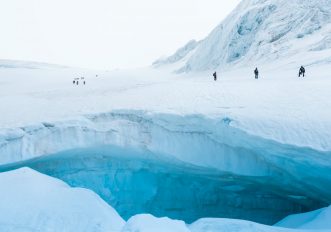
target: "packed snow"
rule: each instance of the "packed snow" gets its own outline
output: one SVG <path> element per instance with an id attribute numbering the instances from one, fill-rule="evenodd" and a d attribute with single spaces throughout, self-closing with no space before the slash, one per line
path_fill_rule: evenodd
<path id="1" fill-rule="evenodd" d="M 208 218 L 206 219 L 202 219 L 196 222 L 189 226 L 191 232 L 249 232 L 306 232 L 311 232 L 315 231 L 324 232 L 331 231 L 329 226 L 326 225 L 328 224 L 327 220 L 323 221 L 320 221 L 320 224 L 316 224 L 314 228 L 310 229 L 295 228 L 295 229 L 276 227 L 278 226 L 267 226 L 259 224 L 252 222 L 239 220 L 223 219 L 214 219 Z"/>
<path id="2" fill-rule="evenodd" d="M 276 63 L 260 67 L 261 80 L 257 81 L 253 80 L 253 73 L 254 67 L 219 73 L 220 80 L 216 83 L 212 81 L 211 73 L 204 73 L 180 76 L 168 74 L 160 70 L 153 70 L 149 69 L 125 71 L 102 72 L 74 69 L 48 69 L 0 68 L 1 79 L 0 92 L 0 111 L 1 115 L 0 126 L 6 128 L 22 127 L 37 123 L 61 120 L 75 120 L 83 115 L 110 112 L 117 110 L 139 110 L 151 113 L 161 113 L 179 115 L 202 115 L 213 118 L 226 117 L 231 118 L 231 126 L 245 131 L 253 135 L 283 143 L 325 151 L 331 151 L 331 131 L 329 91 L 331 83 L 328 79 L 329 65 L 318 65 L 307 67 L 307 78 L 301 80 L 297 77 L 299 65 L 294 65 L 290 59 L 285 63 Z M 73 85 L 73 79 L 82 76 L 86 77 L 86 85 Z M 0 134 L 8 134 L 5 130 Z"/>
<path id="3" fill-rule="evenodd" d="M 190 231 L 187 227 L 183 221 L 176 220 L 172 220 L 168 218 L 157 218 L 151 215 L 136 215 L 129 220 L 123 229 L 122 232 L 156 232 L 154 231 L 163 232 L 190 232 Z"/>
<path id="4" fill-rule="evenodd" d="M 292 228 L 305 230 L 308 229 L 314 229 L 318 228 L 319 229 L 330 230 L 331 226 L 331 220 L 330 222 L 331 214 L 331 207 L 329 207 L 310 212 L 296 215 L 292 215 L 287 217 L 281 221 L 276 224 L 276 226 L 287 228 Z"/>
<path id="5" fill-rule="evenodd" d="M 61 231 L 82 231 L 101 232 L 106 231 L 113 232 L 120 231 L 125 222 L 118 214 L 115 210 L 106 203 L 97 195 L 90 190 L 77 188 L 71 188 L 62 181 L 49 177 L 27 168 L 24 168 L 13 171 L 0 174 L 0 184 L 1 188 L 0 195 L 0 230 L 10 232 Z"/>

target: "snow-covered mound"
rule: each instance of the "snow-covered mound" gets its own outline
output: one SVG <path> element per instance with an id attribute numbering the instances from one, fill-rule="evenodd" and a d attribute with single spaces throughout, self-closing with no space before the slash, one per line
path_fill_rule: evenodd
<path id="1" fill-rule="evenodd" d="M 314 56 L 319 55 L 318 59 L 311 58 L 310 62 L 321 62 L 327 59 L 331 56 L 330 48 L 331 48 L 330 36 L 331 26 L 331 2 L 327 0 L 246 0 L 242 0 L 238 7 L 217 27 L 213 30 L 207 38 L 202 41 L 195 47 L 193 52 L 181 53 L 187 56 L 174 56 L 183 58 L 177 62 L 180 62 L 185 59 L 184 63 L 180 68 L 174 66 L 178 72 L 201 71 L 220 68 L 225 68 L 236 64 L 254 66 L 258 63 L 274 61 L 279 59 L 291 57 L 300 65 L 303 56 Z M 169 64 L 169 62 L 164 62 L 164 64 Z"/>
<path id="2" fill-rule="evenodd" d="M 176 220 L 172 220 L 168 218 L 157 218 L 151 215 L 137 215 L 133 217 L 126 223 L 126 224 L 123 229 L 122 232 L 172 232 L 190 232 L 186 225 L 183 221 Z"/>
<path id="3" fill-rule="evenodd" d="M 201 219 L 189 226 L 190 232 L 330 232 L 331 228 L 329 227 L 322 229 L 321 230 L 322 226 L 316 225 L 316 227 L 309 229 L 300 229 L 282 228 L 274 226 L 268 226 L 247 221 L 227 219 L 217 219 L 207 218 L 205 219 Z M 327 223 L 327 219 L 320 223 Z"/>
<path id="4" fill-rule="evenodd" d="M 130 219 L 124 227 L 122 232 L 156 232 L 154 231 L 163 232 L 331 232 L 331 227 L 325 225 L 329 225 L 329 218 L 325 218 L 315 225 L 308 229 L 298 228 L 282 228 L 275 226 L 268 226 L 247 221 L 239 220 L 226 219 L 210 218 L 204 218 L 197 221 L 190 225 L 185 225 L 184 222 L 176 220 L 172 220 L 168 218 L 157 218 L 150 215 L 136 215 Z M 298 219 L 303 221 L 304 223 L 305 217 L 300 218 Z"/>
<path id="5" fill-rule="evenodd" d="M 23 168 L 13 171 L 0 174 L 0 184 L 1 188 L 0 195 L 0 231 L 17 232 L 23 232 L 46 231 L 52 232 L 63 231 L 74 232 L 78 231 L 99 232 L 116 232 L 120 231 L 125 222 L 117 213 L 116 211 L 104 202 L 101 198 L 91 191 L 86 189 L 71 188 L 62 181 L 49 177 L 27 168 Z"/>
<path id="6" fill-rule="evenodd" d="M 284 225 L 283 228 L 276 226 L 268 226 L 248 221 L 228 219 L 206 218 L 201 219 L 189 225 L 185 225 L 184 222 L 167 218 L 156 218 L 151 215 L 138 215 L 131 218 L 127 223 L 121 232 L 152 232 L 156 231 L 161 232 L 331 232 L 330 215 L 327 217 L 320 218 L 320 220 L 313 220 L 314 224 L 308 227 L 294 227 L 292 223 L 294 221 L 302 223 L 310 223 L 314 215 L 316 216 L 315 212 L 311 212 L 304 215 L 295 215 L 288 217 L 290 218 L 294 217 L 296 219 L 292 221 L 291 226 Z M 326 209 L 322 209 L 318 211 L 321 212 L 326 211 Z M 307 217 L 308 214 L 310 218 Z"/>
<path id="7" fill-rule="evenodd" d="M 294 215 L 289 216 L 284 219 L 275 225 L 276 226 L 288 228 L 305 229 L 327 229 L 331 231 L 331 206 L 326 208 L 320 209 L 315 211 L 302 214 Z"/>

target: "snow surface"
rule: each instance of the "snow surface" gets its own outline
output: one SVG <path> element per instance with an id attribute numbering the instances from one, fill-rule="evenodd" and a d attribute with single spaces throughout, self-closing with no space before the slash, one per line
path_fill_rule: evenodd
<path id="1" fill-rule="evenodd" d="M 222 117 L 231 119 L 231 126 L 245 131 L 254 135 L 283 143 L 325 151 L 331 151 L 331 141 L 328 139 L 331 135 L 329 90 L 331 86 L 328 76 L 329 69 L 328 65 L 317 65 L 307 68 L 308 79 L 297 79 L 297 67 L 287 63 L 276 63 L 260 69 L 262 80 L 256 81 L 252 78 L 252 69 L 242 69 L 220 73 L 221 80 L 217 83 L 211 82 L 211 73 L 206 73 L 187 76 L 170 75 L 158 70 L 148 70 L 117 71 L 101 73 L 94 71 L 71 69 L 42 69 L 0 68 L 0 111 L 1 115 L 0 128 L 14 128 L 42 122 L 50 122 L 58 120 L 75 120 L 84 114 L 109 112 L 119 109 L 140 110 L 151 113 L 162 113 L 178 115 L 203 115 L 214 118 Z M 87 78 L 87 86 L 76 86 L 72 84 L 73 78 L 83 76 Z M 289 67 L 280 71 L 278 65 L 283 65 Z M 0 134 L 8 134 L 5 130 Z"/>
<path id="2" fill-rule="evenodd" d="M 202 219 L 196 222 L 189 226 L 191 232 L 300 232 L 307 232 L 318 231 L 322 232 L 331 231 L 330 227 L 327 227 L 327 229 L 320 229 L 323 225 L 328 223 L 326 221 L 320 222 L 323 224 L 317 225 L 314 229 L 308 230 L 310 229 L 294 229 L 275 227 L 267 226 L 259 224 L 252 222 L 239 220 L 223 219 L 212 219 L 208 218 L 206 219 Z"/>
<path id="3" fill-rule="evenodd" d="M 0 195 L 0 231 L 14 232 L 59 231 L 82 231 L 99 232 L 103 231 L 116 232 L 120 231 L 125 222 L 117 213 L 117 212 L 106 203 L 97 195 L 90 190 L 77 188 L 71 188 L 62 181 L 49 177 L 27 168 L 23 168 L 17 170 L 0 174 L 0 184 L 1 188 Z"/>
<path id="4" fill-rule="evenodd" d="M 21 68 L 0 68 L 0 114 L 0 164 L 6 164 L 80 148 L 93 148 L 105 145 L 139 148 L 154 154 L 163 154 L 189 164 L 216 170 L 240 177 L 237 184 L 229 190 L 235 194 L 230 200 L 234 205 L 237 198 L 236 192 L 242 189 L 247 177 L 253 177 L 253 186 L 261 185 L 275 192 L 279 191 L 281 198 L 299 202 L 303 209 L 297 211 L 284 204 L 269 200 L 265 206 L 270 207 L 277 205 L 284 212 L 294 213 L 326 206 L 330 204 L 331 178 L 330 164 L 331 146 L 331 126 L 330 95 L 331 83 L 328 77 L 329 66 L 324 64 L 317 64 L 307 67 L 307 78 L 297 78 L 297 66 L 290 60 L 271 63 L 260 69 L 262 79 L 255 81 L 251 69 L 240 69 L 221 73 L 219 82 L 213 83 L 211 73 L 204 73 L 185 75 L 172 75 L 160 70 L 151 69 L 107 72 L 98 72 L 91 70 L 52 68 L 27 69 Z M 249 201 L 244 201 L 241 193 L 237 204 L 248 212 L 258 206 Z M 73 79 L 82 76 L 86 77 L 87 85 L 73 85 Z M 264 219 L 279 220 L 275 215 Z M 266 221 L 257 216 L 256 221 L 271 223 Z M 99 186 L 92 189 L 99 193 Z M 236 216 L 243 219 L 243 213 Z M 249 192 L 254 196 L 259 192 Z M 270 179 L 274 185 L 270 188 Z"/>
<path id="5" fill-rule="evenodd" d="M 126 224 L 123 229 L 122 232 L 156 232 L 154 231 L 163 232 L 190 232 L 190 231 L 187 227 L 183 221 L 176 220 L 172 220 L 168 218 L 157 218 L 151 215 L 137 215 L 133 217 L 126 223 Z"/>
<path id="6" fill-rule="evenodd" d="M 287 228 L 306 229 L 327 229 L 331 230 L 331 206 L 326 208 L 320 209 L 315 211 L 302 214 L 294 215 L 289 216 L 284 219 L 276 224 L 275 226 L 283 227 Z"/>

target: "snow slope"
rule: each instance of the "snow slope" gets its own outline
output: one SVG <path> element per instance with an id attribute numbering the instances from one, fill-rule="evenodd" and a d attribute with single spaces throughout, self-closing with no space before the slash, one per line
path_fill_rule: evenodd
<path id="1" fill-rule="evenodd" d="M 293 58 L 299 66 L 303 56 L 309 57 L 319 55 L 318 60 L 311 59 L 310 62 L 314 61 L 322 62 L 330 58 L 331 4 L 329 0 L 294 0 L 290 1 L 284 0 L 243 0 L 233 12 L 202 41 L 198 44 L 194 51 L 181 58 L 178 62 L 181 66 L 175 65 L 171 68 L 180 72 L 201 71 L 219 69 L 223 70 L 226 68 L 236 66 L 252 66 L 264 64 L 269 62 L 286 58 Z M 163 60 L 163 65 L 169 65 L 168 61 L 171 57 Z M 302 63 L 307 66 L 310 63 Z M 157 62 L 158 66 L 161 62 Z"/>
<path id="2" fill-rule="evenodd" d="M 78 231 L 101 232 L 107 231 L 112 232 L 119 232 L 124 224 L 123 219 L 118 215 L 116 211 L 99 198 L 96 194 L 89 190 L 85 189 L 71 188 L 62 181 L 49 177 L 27 168 L 23 168 L 13 171 L 0 174 L 0 184 L 1 188 L 0 195 L 0 230 L 9 232 L 11 231 L 15 232 L 56 231 Z"/>
<path id="3" fill-rule="evenodd" d="M 206 218 L 208 219 L 202 219 L 196 222 L 189 226 L 191 232 L 311 232 L 316 231 L 324 232 L 331 231 L 331 228 L 325 226 L 324 229 L 320 229 L 327 224 L 327 220 L 323 221 L 320 225 L 316 225 L 316 227 L 311 229 L 296 229 L 282 228 L 274 226 L 267 226 L 251 222 L 238 220 L 224 219 L 212 219 Z"/>
<path id="4" fill-rule="evenodd" d="M 131 218 L 125 226 L 122 232 L 150 232 L 154 231 L 167 232 L 236 232 L 327 232 L 331 231 L 331 226 L 329 222 L 330 216 L 321 218 L 313 218 L 316 216 L 316 212 L 310 212 L 304 215 L 295 215 L 291 216 L 283 222 L 283 228 L 276 226 L 268 226 L 247 221 L 226 219 L 210 218 L 203 218 L 189 225 L 185 225 L 183 222 L 176 220 L 171 220 L 167 218 L 156 218 L 150 215 L 138 215 Z M 329 208 L 319 210 L 319 213 L 326 215 L 329 214 Z M 305 223 L 307 223 L 311 226 L 306 226 Z M 292 226 L 294 222 L 297 226 Z M 308 214 L 310 218 L 308 219 Z"/>
<path id="5" fill-rule="evenodd" d="M 331 220 L 330 222 L 331 214 L 331 207 L 326 208 L 320 209 L 315 211 L 302 214 L 294 215 L 289 216 L 284 219 L 276 224 L 275 226 L 283 227 L 288 228 L 293 228 L 306 230 L 307 229 L 317 229 L 315 228 L 323 229 L 327 229 L 331 230 Z"/>
<path id="6" fill-rule="evenodd" d="M 151 215 L 137 215 L 133 217 L 132 217 L 126 224 L 123 229 L 122 232 L 156 232 L 154 231 L 163 232 L 190 232 L 190 231 L 187 227 L 183 221 L 176 220 L 172 220 L 168 218 L 158 218 L 154 217 Z"/>

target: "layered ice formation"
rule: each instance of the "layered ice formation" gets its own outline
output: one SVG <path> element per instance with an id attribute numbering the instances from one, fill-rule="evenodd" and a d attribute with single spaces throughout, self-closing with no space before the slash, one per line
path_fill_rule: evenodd
<path id="1" fill-rule="evenodd" d="M 123 111 L 104 114 L 87 116 L 79 121 L 50 123 L 18 129 L 6 134 L 2 141 L 0 150 L 2 166 L 2 170 L 8 170 L 23 166 L 28 166 L 44 173 L 61 179 L 73 186 L 92 189 L 117 210 L 126 219 L 138 213 L 150 213 L 156 216 L 166 216 L 191 222 L 203 217 L 222 217 L 243 219 L 272 224 L 290 214 L 313 210 L 330 204 L 331 178 L 330 153 L 312 149 L 283 144 L 251 135 L 231 125 L 231 118 L 210 119 L 198 115 L 186 116 L 146 114 L 138 111 Z"/>
<path id="2" fill-rule="evenodd" d="M 246 231 L 255 232 L 297 232 L 301 231 L 312 232 L 326 232 L 331 230 L 330 219 L 330 207 L 303 214 L 295 215 L 290 216 L 280 222 L 274 227 L 267 226 L 247 221 L 228 219 L 206 218 L 201 219 L 191 224 L 186 224 L 185 222 L 164 217 L 160 218 L 147 214 L 136 215 L 132 217 L 126 222 L 119 216 L 113 208 L 109 206 L 94 193 L 90 190 L 79 188 L 70 188 L 68 185 L 61 181 L 42 174 L 28 168 L 22 168 L 10 172 L 0 173 L 0 185 L 6 187 L 1 189 L 0 196 L 0 230 L 11 232 L 30 232 L 41 231 L 56 232 L 61 231 L 74 232 L 78 231 L 99 232 L 214 232 L 242 232 Z"/>
<path id="3" fill-rule="evenodd" d="M 170 64 L 169 60 L 174 60 L 173 57 L 179 58 L 175 61 L 179 64 L 172 67 L 178 72 L 203 71 L 213 69 L 219 69 L 223 70 L 228 67 L 260 64 L 290 57 L 302 61 L 302 56 L 315 57 L 317 52 L 319 57 L 317 61 L 323 62 L 328 55 L 322 52 L 331 49 L 329 36 L 331 29 L 331 5 L 330 1 L 324 0 L 294 0 L 290 1 L 284 0 L 243 0 L 231 14 L 204 39 L 196 46 L 186 46 L 179 50 L 172 56 L 156 62 L 157 66 Z M 310 64 L 311 60 L 304 65 Z"/>

